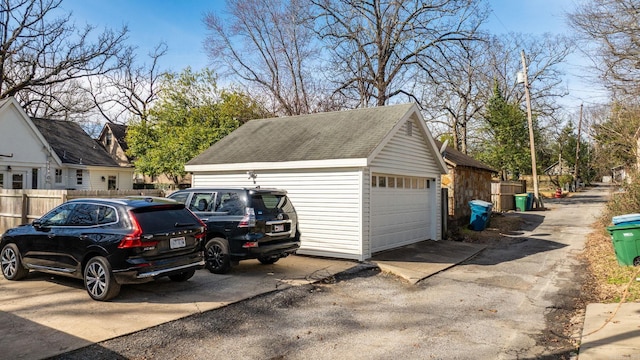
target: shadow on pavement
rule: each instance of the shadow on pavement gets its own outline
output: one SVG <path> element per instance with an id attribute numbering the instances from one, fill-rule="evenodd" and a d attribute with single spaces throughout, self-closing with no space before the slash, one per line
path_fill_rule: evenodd
<path id="1" fill-rule="evenodd" d="M 52 328 L 29 320 L 4 311 L 0 311 L 0 342 L 0 357 L 6 359 L 36 359 L 61 353 L 69 349 L 75 349 L 92 344 L 91 342 Z"/>

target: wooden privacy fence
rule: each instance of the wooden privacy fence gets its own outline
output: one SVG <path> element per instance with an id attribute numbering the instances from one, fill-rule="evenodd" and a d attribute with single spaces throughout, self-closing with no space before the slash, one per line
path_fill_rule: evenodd
<path id="1" fill-rule="evenodd" d="M 0 234 L 8 229 L 31 222 L 35 219 L 39 218 L 54 207 L 68 200 L 79 198 L 120 198 L 128 196 L 164 196 L 164 191 L 155 189 L 149 190 L 12 190 L 2 189 L 0 192 Z"/>
<path id="2" fill-rule="evenodd" d="M 526 182 L 520 181 L 515 182 L 492 182 L 491 187 L 491 198 L 493 205 L 493 211 L 502 212 L 516 209 L 515 202 L 515 194 L 525 193 L 526 189 Z"/>

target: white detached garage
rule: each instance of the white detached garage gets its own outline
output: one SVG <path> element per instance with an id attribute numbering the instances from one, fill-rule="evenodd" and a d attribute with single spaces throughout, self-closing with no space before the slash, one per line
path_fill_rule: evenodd
<path id="1" fill-rule="evenodd" d="M 193 173 L 192 183 L 193 187 L 244 186 L 272 187 L 286 189 L 298 213 L 302 244 L 299 253 L 304 254 L 363 260 L 371 257 L 373 253 L 429 239 L 441 240 L 440 178 L 446 171 L 446 166 L 423 119 L 414 104 L 400 105 L 249 121 L 186 164 L 186 171 Z"/>

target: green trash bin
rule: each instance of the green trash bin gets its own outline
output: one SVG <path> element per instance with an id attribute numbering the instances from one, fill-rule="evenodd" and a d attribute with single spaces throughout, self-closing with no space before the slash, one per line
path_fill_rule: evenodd
<path id="1" fill-rule="evenodd" d="M 527 204 L 528 200 L 528 196 L 527 192 L 522 194 L 515 194 L 515 198 L 516 210 L 519 211 L 524 211 L 528 210 Z"/>
<path id="2" fill-rule="evenodd" d="M 610 233 L 618 263 L 624 266 L 640 266 L 640 224 L 627 224 L 625 225 L 616 225 L 607 227 L 608 232 Z"/>

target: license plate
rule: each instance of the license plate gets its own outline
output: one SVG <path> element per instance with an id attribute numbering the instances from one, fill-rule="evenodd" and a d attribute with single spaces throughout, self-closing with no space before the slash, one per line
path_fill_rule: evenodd
<path id="1" fill-rule="evenodd" d="M 170 241 L 170 248 L 172 249 L 184 247 L 186 246 L 186 241 L 184 237 L 180 237 L 178 238 L 171 238 Z"/>
<path id="2" fill-rule="evenodd" d="M 284 224 L 275 224 L 277 225 L 273 225 L 273 231 L 276 232 L 283 232 L 285 229 Z"/>

